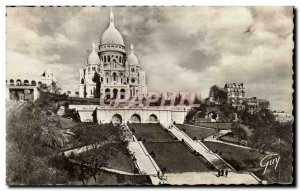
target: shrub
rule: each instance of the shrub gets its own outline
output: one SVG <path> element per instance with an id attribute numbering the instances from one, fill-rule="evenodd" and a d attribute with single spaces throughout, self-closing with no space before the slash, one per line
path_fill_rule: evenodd
<path id="1" fill-rule="evenodd" d="M 221 152 L 220 150 L 219 155 L 222 155 L 222 151 Z"/>
<path id="2" fill-rule="evenodd" d="M 154 159 L 155 155 L 155 154 L 152 150 L 150 153 L 150 157 L 151 155 Z"/>
<path id="3" fill-rule="evenodd" d="M 138 141 L 142 141 L 142 140 L 139 136 Z"/>
<path id="4" fill-rule="evenodd" d="M 184 142 L 184 141 L 183 137 L 181 141 Z"/>
<path id="5" fill-rule="evenodd" d="M 70 155 L 70 158 L 73 159 L 75 158 L 74 152 L 72 151 Z"/>
<path id="6" fill-rule="evenodd" d="M 174 140 L 178 140 L 178 138 L 176 137 L 174 137 Z"/>
<path id="7" fill-rule="evenodd" d="M 195 141 L 198 139 L 195 137 L 192 139 Z"/>
<path id="8" fill-rule="evenodd" d="M 196 155 L 197 153 L 197 151 L 195 150 L 193 150 L 192 154 Z"/>
<path id="9" fill-rule="evenodd" d="M 215 150 L 215 153 L 218 153 L 218 150 Z"/>
<path id="10" fill-rule="evenodd" d="M 144 138 L 143 140 L 144 144 L 146 141 Z"/>
<path id="11" fill-rule="evenodd" d="M 125 176 L 122 174 L 116 174 L 117 182 L 118 183 L 124 183 L 125 179 Z"/>
<path id="12" fill-rule="evenodd" d="M 201 138 L 201 141 L 204 142 L 204 138 Z"/>
<path id="13" fill-rule="evenodd" d="M 202 155 L 198 152 L 197 151 L 196 156 L 200 156 Z"/>
<path id="14" fill-rule="evenodd" d="M 134 168 L 133 172 L 134 174 L 138 174 L 139 172 L 140 171 L 136 168 Z"/>

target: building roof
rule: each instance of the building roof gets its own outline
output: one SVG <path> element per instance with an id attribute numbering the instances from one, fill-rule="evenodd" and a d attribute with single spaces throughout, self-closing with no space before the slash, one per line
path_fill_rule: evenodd
<path id="1" fill-rule="evenodd" d="M 128 56 L 128 61 L 130 65 L 139 65 L 138 59 L 137 58 L 135 54 L 134 55 L 133 46 L 131 43 L 131 51 Z"/>
<path id="2" fill-rule="evenodd" d="M 96 52 L 95 44 L 93 41 L 92 46 L 92 51 L 88 58 L 88 64 L 94 64 L 95 65 L 99 63 L 99 58 Z"/>

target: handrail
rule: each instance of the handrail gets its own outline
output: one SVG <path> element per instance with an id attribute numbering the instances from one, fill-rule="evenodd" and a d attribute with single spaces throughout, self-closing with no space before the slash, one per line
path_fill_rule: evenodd
<path id="1" fill-rule="evenodd" d="M 158 168 L 157 163 L 156 165 L 153 158 L 152 160 L 152 158 L 149 154 L 148 155 L 146 150 L 145 152 L 146 148 L 144 151 L 144 146 L 138 141 L 137 141 L 140 146 L 142 149 L 144 153 L 149 159 L 152 165 L 153 165 L 156 170 L 156 171 L 160 171 L 159 166 Z"/>
<path id="2" fill-rule="evenodd" d="M 179 129 L 173 124 L 171 122 L 171 124 L 175 129 L 181 133 L 190 140 L 193 141 L 187 134 Z"/>
<path id="3" fill-rule="evenodd" d="M 131 131 L 129 127 L 128 127 L 126 123 L 125 125 L 129 130 L 134 138 L 137 142 L 141 148 L 143 152 L 145 155 L 146 156 L 148 157 L 151 163 L 154 167 L 156 171 L 160 171 L 159 166 L 158 168 L 157 163 L 156 166 L 152 158 L 148 153 L 146 149 L 144 147 L 140 142 L 140 141 L 137 140 L 135 136 Z"/>

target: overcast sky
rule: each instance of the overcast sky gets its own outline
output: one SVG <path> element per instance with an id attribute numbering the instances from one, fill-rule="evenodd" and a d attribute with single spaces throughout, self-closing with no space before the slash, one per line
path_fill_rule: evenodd
<path id="1" fill-rule="evenodd" d="M 244 83 L 247 98 L 254 96 L 270 100 L 272 108 L 292 112 L 292 78 L 293 72 L 292 68 L 293 42 L 293 12 L 292 7 L 157 7 L 113 7 L 116 28 L 122 33 L 128 51 L 131 41 L 134 45 L 136 54 L 142 66 L 146 71 L 149 90 L 170 91 L 200 91 L 203 97 L 207 96 L 210 87 L 215 84 L 221 87 L 227 82 L 239 82 Z M 79 68 L 85 67 L 85 59 L 93 41 L 98 43 L 103 32 L 108 27 L 110 7 L 90 7 L 84 8 L 76 7 L 48 8 L 7 8 L 7 75 L 14 74 L 19 72 L 42 73 L 46 66 L 52 71 L 64 90 L 79 91 Z"/>

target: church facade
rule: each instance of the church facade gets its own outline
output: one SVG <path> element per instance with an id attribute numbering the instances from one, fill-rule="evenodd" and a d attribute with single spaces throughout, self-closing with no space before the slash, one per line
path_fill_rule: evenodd
<path id="1" fill-rule="evenodd" d="M 125 98 L 139 96 L 143 97 L 147 95 L 146 74 L 144 70 L 142 69 L 138 59 L 134 52 L 134 48 L 132 44 L 129 51 L 127 51 L 123 38 L 120 32 L 116 29 L 114 21 L 114 16 L 112 12 L 110 12 L 110 19 L 108 28 L 102 34 L 98 48 L 93 41 L 92 50 L 87 59 L 85 68 L 80 70 L 80 81 L 79 96 L 86 98 L 96 98 L 97 96 L 104 97 L 104 96 L 109 99 Z"/>

